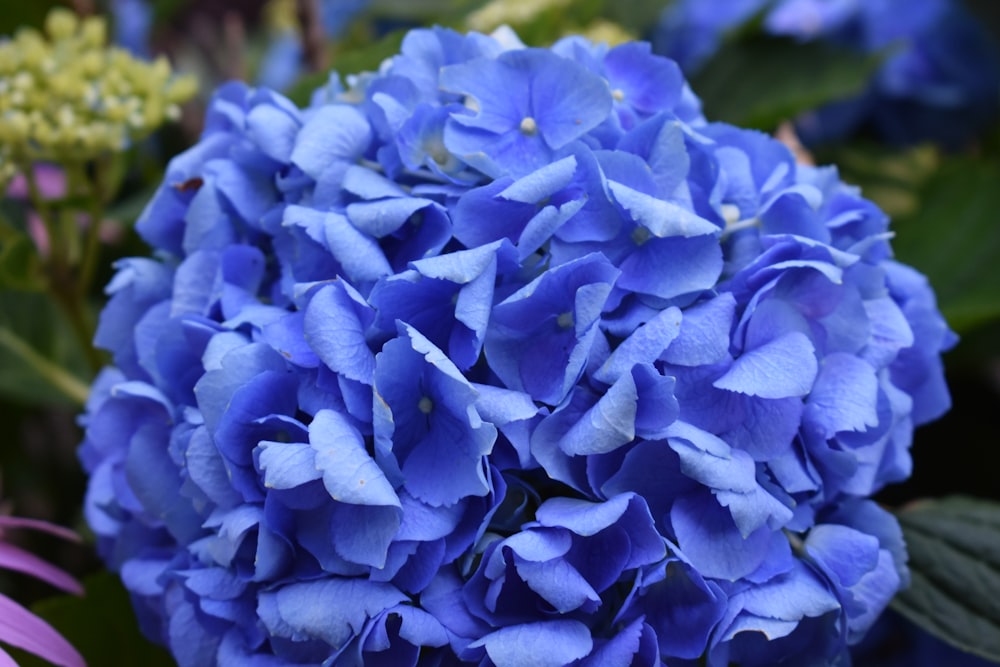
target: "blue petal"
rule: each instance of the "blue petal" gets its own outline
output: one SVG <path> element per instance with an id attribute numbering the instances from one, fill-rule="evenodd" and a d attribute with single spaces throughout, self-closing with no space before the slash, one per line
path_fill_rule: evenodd
<path id="1" fill-rule="evenodd" d="M 607 383 L 615 382 L 621 375 L 631 370 L 634 365 L 644 363 L 651 363 L 657 360 L 671 345 L 680 332 L 682 324 L 682 315 L 679 309 L 672 307 L 661 311 L 652 319 L 638 328 L 615 348 L 611 355 L 594 375 L 594 379 Z"/>
<path id="2" fill-rule="evenodd" d="M 406 596 L 389 584 L 372 582 L 359 579 L 328 578 L 314 581 L 294 583 L 263 592 L 259 595 L 258 612 L 261 620 L 271 635 L 297 641 L 319 639 L 337 649 L 360 633 L 366 621 L 383 611 L 407 600 Z"/>
<path id="3" fill-rule="evenodd" d="M 400 507 L 399 499 L 383 473 L 368 453 L 363 438 L 344 416 L 333 410 L 320 410 L 309 425 L 310 443 L 315 452 L 315 467 L 322 473 L 324 484 L 333 499 L 341 502 L 360 505 Z"/>
<path id="4" fill-rule="evenodd" d="M 264 154 L 278 161 L 286 164 L 290 162 L 296 138 L 300 128 L 297 111 L 293 105 L 279 107 L 271 104 L 258 104 L 251 109 L 247 116 L 247 136 L 257 144 Z"/>
<path id="5" fill-rule="evenodd" d="M 489 657 L 497 667 L 562 667 L 589 654 L 594 644 L 589 629 L 579 621 L 567 620 L 551 621 L 508 626 L 489 634 L 471 644 L 469 648 L 484 647 Z"/>
<path id="6" fill-rule="evenodd" d="M 708 644 L 709 638 L 726 611 L 726 598 L 719 586 L 708 582 L 687 562 L 671 557 L 666 562 L 655 567 L 645 578 L 638 602 L 647 622 L 656 632 L 659 650 L 663 655 L 691 659 L 695 659 L 704 654 Z"/>
<path id="7" fill-rule="evenodd" d="M 306 309 L 303 326 L 303 334 L 306 341 L 319 358 L 333 371 L 351 380 L 370 385 L 374 379 L 375 359 L 365 337 L 365 331 L 374 318 L 374 314 L 363 298 L 346 283 L 339 281 L 322 287 L 314 293 Z"/>
<path id="8" fill-rule="evenodd" d="M 303 126 L 296 139 L 294 148 L 290 156 L 291 161 L 313 178 L 318 180 L 324 171 L 334 162 L 354 162 L 363 154 L 371 140 L 371 129 L 368 121 L 358 109 L 352 106 L 339 104 L 317 108 Z"/>
<path id="9" fill-rule="evenodd" d="M 497 433 L 495 426 L 483 422 L 474 408 L 477 393 L 451 361 L 435 346 L 412 327 L 400 325 L 401 335 L 385 344 L 376 361 L 375 382 L 376 405 L 374 427 L 379 461 L 383 468 L 398 465 L 407 490 L 416 497 L 434 506 L 450 505 L 467 496 L 485 496 L 490 490 L 485 474 L 485 455 L 491 451 Z"/>
<path id="10" fill-rule="evenodd" d="M 710 300 L 700 303 L 685 310 L 681 322 L 680 331 L 661 357 L 669 363 L 687 366 L 696 366 L 717 363 L 727 358 L 730 344 L 730 333 L 735 313 L 736 303 L 731 293 L 725 292 Z"/>
<path id="11" fill-rule="evenodd" d="M 715 387 L 763 398 L 781 398 L 807 395 L 811 389 L 817 375 L 818 367 L 813 345 L 803 333 L 792 332 L 740 355 L 726 373 L 713 383 Z"/>
<path id="12" fill-rule="evenodd" d="M 721 230 L 718 225 L 699 216 L 687 208 L 643 193 L 618 182 L 611 181 L 608 186 L 615 199 L 631 216 L 633 220 L 647 230 L 656 238 L 664 238 L 676 236 L 687 237 L 715 234 Z"/>
<path id="13" fill-rule="evenodd" d="M 559 440 L 559 446 L 562 451 L 571 456 L 600 454 L 610 452 L 635 439 L 635 424 L 637 412 L 638 393 L 631 373 L 625 373 L 607 391 Z"/>
<path id="14" fill-rule="evenodd" d="M 760 566 L 768 555 L 771 541 L 775 539 L 785 540 L 783 533 L 775 533 L 767 526 L 762 527 L 745 538 L 741 535 L 730 514 L 722 508 L 711 494 L 706 492 L 678 499 L 670 510 L 670 518 L 680 549 L 702 575 L 713 578 L 735 581 L 750 574 Z"/>
<path id="15" fill-rule="evenodd" d="M 809 427 L 817 429 L 823 437 L 828 438 L 841 431 L 862 431 L 878 424 L 877 406 L 878 382 L 875 371 L 866 361 L 845 353 L 834 353 L 824 357 L 814 386 L 807 399 L 803 420 Z"/>
<path id="16" fill-rule="evenodd" d="M 592 340 L 598 333 L 595 326 L 618 273 L 603 256 L 594 254 L 550 270 L 496 306 L 493 312 L 493 325 L 488 332 L 485 350 L 490 366 L 508 388 L 525 391 L 537 400 L 554 405 L 561 403 L 584 369 Z"/>
<path id="17" fill-rule="evenodd" d="M 321 478 L 322 474 L 316 467 L 316 453 L 309 445 L 301 443 L 286 443 L 262 441 L 257 445 L 260 449 L 258 464 L 264 475 L 264 484 L 266 488 L 283 489 L 291 489 Z"/>

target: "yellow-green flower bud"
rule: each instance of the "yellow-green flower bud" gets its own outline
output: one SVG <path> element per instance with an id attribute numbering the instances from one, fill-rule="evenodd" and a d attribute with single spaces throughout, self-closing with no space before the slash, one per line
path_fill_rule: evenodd
<path id="1" fill-rule="evenodd" d="M 77 31 L 79 23 L 77 17 L 71 10 L 61 7 L 57 7 L 50 11 L 45 20 L 45 29 L 47 34 L 54 42 L 58 41 L 71 39 Z"/>
<path id="2" fill-rule="evenodd" d="M 19 30 L 13 38 L 0 41 L 0 164 L 26 165 L 37 159 L 61 163 L 87 161 L 109 152 L 119 151 L 153 131 L 167 120 L 178 116 L 178 105 L 191 98 L 197 90 L 193 77 L 174 75 L 168 61 L 162 57 L 153 62 L 138 60 L 121 48 L 107 46 L 107 23 L 102 17 L 91 17 L 81 20 L 67 8 L 55 8 L 46 17 L 44 34 L 31 28 Z"/>

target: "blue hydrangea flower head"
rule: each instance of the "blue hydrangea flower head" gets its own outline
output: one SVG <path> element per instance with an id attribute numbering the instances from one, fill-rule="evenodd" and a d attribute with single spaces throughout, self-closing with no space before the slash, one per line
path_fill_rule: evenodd
<path id="1" fill-rule="evenodd" d="M 1000 107 L 1000 50 L 984 29 L 964 9 L 959 0 L 885 1 L 836 0 L 680 0 L 665 9 L 653 40 L 659 52 L 677 60 L 688 74 L 696 72 L 718 49 L 727 34 L 746 24 L 752 18 L 762 14 L 765 33 L 807 41 L 819 40 L 865 54 L 884 53 L 887 57 L 859 97 L 834 102 L 803 114 L 797 121 L 799 135 L 809 144 L 834 142 L 866 126 L 892 144 L 909 144 L 932 140 L 956 148 L 996 117 Z"/>
<path id="2" fill-rule="evenodd" d="M 895 519 L 869 499 L 880 488 L 909 476 L 911 431 L 949 408 L 939 354 L 954 342 L 923 275 L 893 260 L 887 218 L 830 168 L 798 165 L 785 147 L 767 135 L 707 121 L 677 66 L 640 43 L 611 48 L 574 37 L 539 50 L 505 37 L 415 29 L 379 71 L 323 88 L 304 109 L 273 92 L 231 83 L 215 92 L 199 143 L 175 158 L 136 227 L 155 255 L 119 263 L 96 340 L 114 359 L 93 386 L 79 456 L 89 476 L 85 511 L 103 557 L 128 588 L 144 632 L 169 648 L 180 665 L 534 665 L 684 664 L 702 658 L 708 665 L 835 664 L 860 640 L 907 577 L 905 544 Z"/>

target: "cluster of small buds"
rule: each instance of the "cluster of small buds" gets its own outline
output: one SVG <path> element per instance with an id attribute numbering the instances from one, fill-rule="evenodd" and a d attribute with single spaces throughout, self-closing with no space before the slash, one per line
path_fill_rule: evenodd
<path id="1" fill-rule="evenodd" d="M 0 177 L 13 175 L 21 165 L 37 160 L 61 162 L 92 159 L 105 152 L 121 150 L 180 114 L 179 105 L 194 95 L 196 83 L 192 76 L 175 76 L 164 57 L 151 62 L 136 59 L 123 49 L 107 46 L 107 24 L 102 17 L 79 18 L 66 8 L 56 8 L 46 18 L 45 35 L 34 29 L 22 29 L 13 37 L 0 42 Z"/>
<path id="2" fill-rule="evenodd" d="M 546 0 L 534 3 L 523 3 L 516 0 L 492 0 L 470 14 L 465 21 L 469 30 L 488 32 L 502 25 L 508 24 L 516 26 L 528 23 L 544 12 L 551 10 L 564 11 L 569 4 L 567 0 Z"/>

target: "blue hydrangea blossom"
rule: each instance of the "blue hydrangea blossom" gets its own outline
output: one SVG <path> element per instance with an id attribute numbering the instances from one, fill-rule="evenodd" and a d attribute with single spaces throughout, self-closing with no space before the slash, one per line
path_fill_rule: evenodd
<path id="1" fill-rule="evenodd" d="M 835 664 L 863 635 L 907 577 L 905 545 L 895 519 L 869 499 L 874 492 L 909 475 L 911 431 L 949 408 L 939 353 L 954 343 L 925 278 L 892 260 L 887 218 L 831 169 L 798 165 L 780 143 L 762 134 L 707 122 L 676 64 L 637 44 L 609 48 L 572 37 L 548 49 L 437 28 L 413 31 L 379 71 L 320 89 L 304 110 L 272 92 L 232 83 L 216 91 L 200 142 L 175 159 L 137 226 L 155 257 L 121 261 L 96 338 L 115 360 L 93 386 L 80 456 L 90 478 L 85 511 L 107 565 L 121 575 L 146 634 L 169 647 L 180 665 L 542 665 L 683 664 L 704 657 L 709 665 Z"/>
<path id="2" fill-rule="evenodd" d="M 727 34 L 747 24 L 753 17 L 762 16 L 762 28 L 767 34 L 805 41 L 819 40 L 864 54 L 883 54 L 885 59 L 860 96 L 831 103 L 803 114 L 797 121 L 798 133 L 809 144 L 835 142 L 865 126 L 893 144 L 909 144 L 931 140 L 956 148 L 993 120 L 1000 108 L 996 90 L 1000 84 L 1000 60 L 996 44 L 956 0 L 878 0 L 680 0 L 664 10 L 653 38 L 657 51 L 676 60 L 688 74 L 696 72 L 717 51 Z"/>

